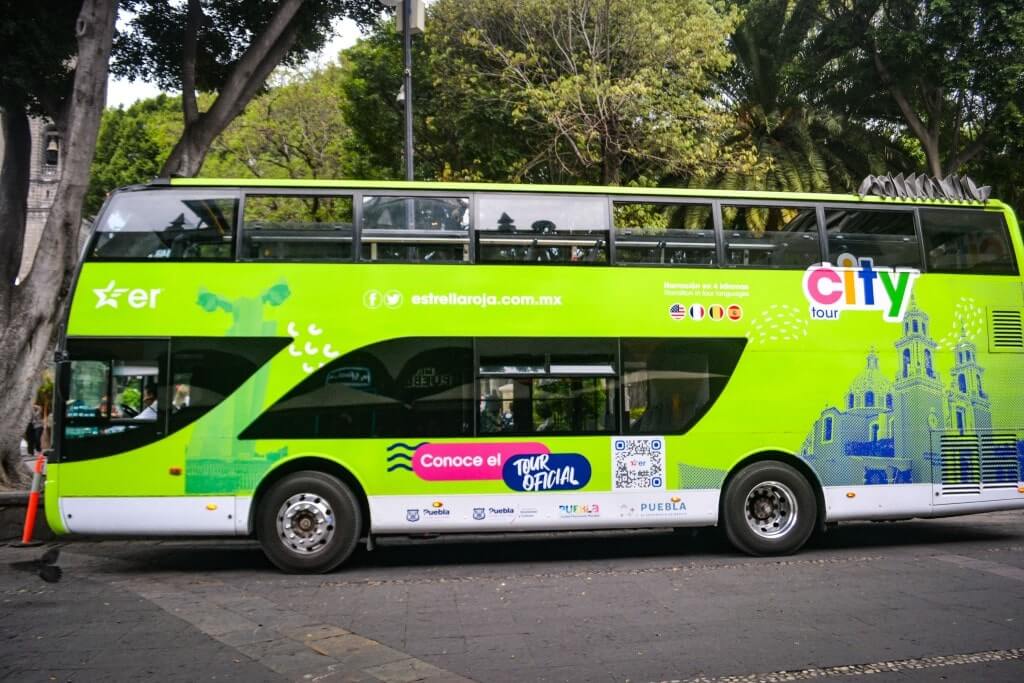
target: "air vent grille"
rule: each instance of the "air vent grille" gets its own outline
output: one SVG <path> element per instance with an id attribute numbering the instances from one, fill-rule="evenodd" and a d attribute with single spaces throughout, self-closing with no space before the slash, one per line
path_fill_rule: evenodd
<path id="1" fill-rule="evenodd" d="M 962 495 L 979 494 L 983 491 L 1016 489 L 1020 478 L 1016 439 L 1014 433 L 944 434 L 940 436 L 941 458 L 942 495 Z"/>
<path id="2" fill-rule="evenodd" d="M 941 438 L 941 459 L 942 491 L 943 495 L 976 494 L 981 492 L 980 460 L 979 443 L 976 435 L 952 435 L 944 434 Z"/>
<path id="3" fill-rule="evenodd" d="M 1017 489 L 1019 474 L 1016 439 L 1014 434 L 1006 434 L 995 433 L 980 435 L 981 453 L 981 478 L 983 489 Z"/>
<path id="4" fill-rule="evenodd" d="M 1024 352 L 1024 317 L 1021 309 L 990 309 L 989 313 L 990 347 L 990 352 Z"/>

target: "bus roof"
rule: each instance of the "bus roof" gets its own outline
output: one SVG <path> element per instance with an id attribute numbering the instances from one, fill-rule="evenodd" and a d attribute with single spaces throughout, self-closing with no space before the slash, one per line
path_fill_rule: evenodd
<path id="1" fill-rule="evenodd" d="M 164 186 L 183 187 L 218 187 L 369 190 L 454 191 L 475 192 L 479 191 L 624 195 L 761 200 L 787 200 L 821 202 L 859 202 L 885 204 L 978 206 L 1001 209 L 1009 208 L 999 200 L 991 199 L 985 202 L 941 199 L 921 199 L 869 196 L 861 196 L 855 193 L 846 194 L 704 189 L 652 187 L 523 184 L 384 180 L 343 180 L 244 178 L 229 179 L 221 178 L 162 178 L 154 181 L 146 187 Z"/>

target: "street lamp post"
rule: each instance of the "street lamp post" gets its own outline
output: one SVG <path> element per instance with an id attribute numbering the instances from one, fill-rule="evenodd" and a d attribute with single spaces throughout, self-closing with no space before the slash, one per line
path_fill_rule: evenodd
<path id="1" fill-rule="evenodd" d="M 423 0 L 380 0 L 384 5 L 397 8 L 396 12 L 400 20 L 403 40 L 404 65 L 403 72 L 403 84 L 399 94 L 399 99 L 404 105 L 404 124 L 405 130 L 404 151 L 405 173 L 406 180 L 414 180 L 413 126 L 412 121 L 412 61 L 411 46 L 412 32 L 423 32 Z"/>
<path id="2" fill-rule="evenodd" d="M 412 2 L 408 0 L 402 0 L 401 7 L 403 14 L 403 24 L 402 28 L 403 36 L 404 63 L 403 80 L 404 91 L 405 145 L 405 165 L 406 181 L 414 180 L 413 161 L 413 137 L 412 114 L 412 57 L 411 53 L 412 13 Z"/>

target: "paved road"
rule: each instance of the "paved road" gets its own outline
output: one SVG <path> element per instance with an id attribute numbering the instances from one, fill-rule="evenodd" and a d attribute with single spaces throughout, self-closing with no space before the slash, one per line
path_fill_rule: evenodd
<path id="1" fill-rule="evenodd" d="M 29 575 L 6 571 L 7 562 L 39 552 L 0 547 L 0 679 L 15 681 L 163 680 L 432 681 L 706 681 L 742 683 L 870 677 L 870 681 L 1024 681 L 1024 513 L 998 513 L 946 520 L 843 525 L 794 558 L 762 559 L 735 555 L 711 533 L 694 538 L 662 532 L 644 532 L 526 537 L 391 541 L 360 557 L 353 567 L 325 576 L 284 576 L 274 571 L 251 542 L 77 542 L 63 546 L 65 581 L 50 586 Z"/>

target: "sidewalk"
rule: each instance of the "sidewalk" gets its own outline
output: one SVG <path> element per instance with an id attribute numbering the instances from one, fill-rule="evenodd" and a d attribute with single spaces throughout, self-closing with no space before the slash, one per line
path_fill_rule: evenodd
<path id="1" fill-rule="evenodd" d="M 24 549 L 0 546 L 0 680 L 22 682 L 141 680 L 178 681 L 279 681 L 285 679 L 136 594 L 104 582 L 84 577 L 78 556 L 70 553 L 60 559 L 66 575 L 62 582 L 48 585 L 35 575 L 9 570 L 8 562 L 38 558 L 46 547 Z"/>

